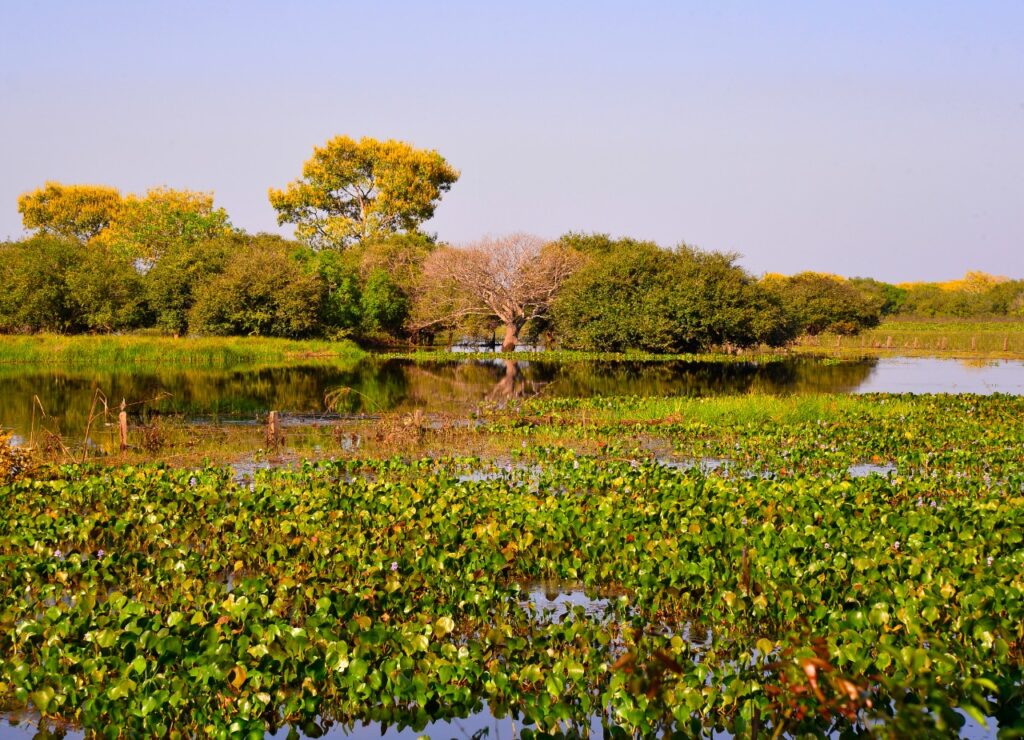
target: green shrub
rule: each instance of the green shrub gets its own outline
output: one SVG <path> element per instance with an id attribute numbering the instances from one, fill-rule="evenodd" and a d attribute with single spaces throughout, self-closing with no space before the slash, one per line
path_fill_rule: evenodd
<path id="1" fill-rule="evenodd" d="M 208 279 L 197 287 L 194 305 L 189 312 L 189 331 L 200 334 L 274 336 L 300 338 L 317 334 L 321 328 L 319 320 L 324 290 L 322 279 L 296 259 L 288 243 L 264 238 L 253 238 L 241 249 L 234 250 L 228 259 L 223 272 Z"/>
<path id="2" fill-rule="evenodd" d="M 81 319 L 73 291 L 68 282 L 68 271 L 83 262 L 87 247 L 72 239 L 44 235 L 17 242 L 0 243 L 0 279 L 4 288 L 0 293 L 0 330 L 12 333 L 47 331 L 62 333 L 79 331 L 87 328 Z"/>
<path id="3" fill-rule="evenodd" d="M 614 241 L 605 236 L 570 235 L 563 241 L 588 257 L 585 265 L 566 281 L 552 307 L 553 324 L 560 342 L 568 348 L 595 351 L 695 352 L 722 345 L 747 346 L 762 343 L 779 345 L 792 337 L 792 328 L 780 304 L 735 263 L 735 255 L 700 251 L 684 245 L 674 250 L 665 250 L 652 243 L 625 239 Z"/>

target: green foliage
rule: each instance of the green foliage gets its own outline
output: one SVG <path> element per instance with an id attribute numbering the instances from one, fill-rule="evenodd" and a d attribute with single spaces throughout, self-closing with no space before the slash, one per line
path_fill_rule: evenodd
<path id="1" fill-rule="evenodd" d="M 1002 282 L 985 288 L 979 291 L 951 289 L 937 284 L 924 284 L 911 286 L 906 289 L 906 297 L 902 305 L 901 313 L 919 317 L 945 317 L 968 318 L 1001 316 L 1024 317 L 1024 280 Z"/>
<path id="2" fill-rule="evenodd" d="M 298 338 L 314 335 L 319 331 L 324 284 L 316 273 L 310 271 L 296 258 L 290 245 L 279 237 L 262 236 L 249 238 L 244 247 L 231 253 L 222 272 L 203 282 L 196 290 L 195 301 L 189 313 L 189 331 L 201 334 L 267 336 Z"/>
<path id="3" fill-rule="evenodd" d="M 668 353 L 704 351 L 713 346 L 732 345 L 743 347 L 761 343 L 779 345 L 792 336 L 787 318 L 778 302 L 735 264 L 735 256 L 701 251 L 683 245 L 672 251 L 659 248 L 656 244 L 625 239 L 612 241 L 606 236 L 569 235 L 565 243 L 588 256 L 588 262 L 567 281 L 553 304 L 552 315 L 556 333 L 565 347 L 593 351 L 616 351 L 633 350 Z"/>
<path id="4" fill-rule="evenodd" d="M 799 332 L 812 335 L 828 332 L 843 335 L 855 334 L 863 329 L 875 326 L 880 322 L 884 298 L 861 290 L 857 285 L 837 276 L 810 272 L 789 276 L 768 276 L 761 282 L 785 308 L 788 314 L 794 318 Z"/>
<path id="5" fill-rule="evenodd" d="M 497 717 L 511 715 L 530 732 L 579 732 L 597 718 L 612 736 L 723 731 L 746 737 L 754 721 L 768 736 L 949 736 L 962 725 L 957 709 L 1013 732 L 1022 728 L 1024 475 L 1018 451 L 1024 435 L 1024 399 L 1010 397 L 870 396 L 839 399 L 550 399 L 530 401 L 513 427 L 524 439 L 555 426 L 587 435 L 658 429 L 680 440 L 680 450 L 728 453 L 737 468 L 708 473 L 615 454 L 592 458 L 566 449 L 532 449 L 531 466 L 495 467 L 470 458 L 330 462 L 259 472 L 251 484 L 218 467 L 184 471 L 160 466 L 62 467 L 47 479 L 0 484 L 0 627 L 0 702 L 28 704 L 46 717 L 70 719 L 98 734 L 259 736 L 283 723 L 306 728 L 317 716 L 423 727 L 434 717 L 462 716 L 485 703 Z M 895 463 L 896 472 L 855 477 L 845 468 L 868 454 Z M 587 606 L 550 605 L 538 584 L 567 584 Z"/>
<path id="6" fill-rule="evenodd" d="M 326 332 L 342 336 L 358 334 L 361 323 L 361 282 L 358 266 L 350 254 L 331 250 L 323 250 L 309 256 L 309 263 L 315 270 L 323 285 L 324 295 L 321 305 L 321 321 Z"/>
<path id="7" fill-rule="evenodd" d="M 251 238 L 238 234 L 232 234 L 213 239 L 203 240 L 179 240 L 171 242 L 145 274 L 143 281 L 148 306 L 154 317 L 155 326 L 164 332 L 172 334 L 185 334 L 188 330 L 188 315 L 194 303 L 197 289 L 204 282 L 223 272 L 232 254 L 250 248 Z"/>
<path id="8" fill-rule="evenodd" d="M 72 294 L 79 320 L 86 330 L 93 332 L 115 332 L 134 329 L 149 323 L 149 307 L 145 300 L 144 282 L 132 258 L 102 245 L 91 245 L 83 253 L 80 261 L 69 269 L 66 278 L 68 287 Z"/>
<path id="9" fill-rule="evenodd" d="M 86 326 L 79 314 L 79 304 L 68 280 L 69 272 L 82 264 L 86 253 L 86 248 L 74 239 L 42 235 L 22 241 L 0 244 L 0 282 L 3 286 L 0 296 L 0 330 L 11 333 L 49 331 L 63 333 L 83 330 Z"/>
<path id="10" fill-rule="evenodd" d="M 908 293 L 906 289 L 871 278 L 854 277 L 849 279 L 849 284 L 855 288 L 873 302 L 878 304 L 880 315 L 884 317 L 900 313 L 904 308 Z"/>
<path id="11" fill-rule="evenodd" d="M 93 366 L 130 369 L 160 366 L 171 368 L 194 367 L 237 368 L 241 366 L 272 363 L 279 366 L 286 361 L 311 355 L 333 358 L 356 358 L 363 354 L 353 342 L 301 341 L 266 338 L 207 338 L 199 337 L 177 338 L 153 336 L 60 336 L 37 334 L 29 336 L 5 337 L 0 344 L 0 364 L 39 365 L 46 367 L 74 366 Z"/>
<path id="12" fill-rule="evenodd" d="M 363 287 L 360 303 L 363 332 L 372 333 L 381 332 L 395 334 L 400 331 L 409 313 L 410 302 L 407 296 L 399 287 L 389 274 L 378 267 L 370 273 Z"/>
<path id="13" fill-rule="evenodd" d="M 226 211 L 213 205 L 213 194 L 163 188 L 149 189 L 144 197 L 131 195 L 126 198 L 110 226 L 97 237 L 97 241 L 130 257 L 152 263 L 170 250 L 228 234 L 232 230 Z"/>

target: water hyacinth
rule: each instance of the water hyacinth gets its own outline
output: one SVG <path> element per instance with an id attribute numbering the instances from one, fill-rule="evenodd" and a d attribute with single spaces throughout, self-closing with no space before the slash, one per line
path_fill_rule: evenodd
<path id="1" fill-rule="evenodd" d="M 995 431 L 987 437 L 962 424 L 961 399 L 890 399 L 886 407 L 904 418 L 896 425 L 870 397 L 839 402 L 845 423 L 821 426 L 832 452 L 812 439 L 801 401 L 781 401 L 766 415 L 758 399 L 729 400 L 738 417 L 651 426 L 681 459 L 704 459 L 714 449 L 730 466 L 678 469 L 646 459 L 632 447 L 646 400 L 631 401 L 629 429 L 593 417 L 592 408 L 570 398 L 550 425 L 504 433 L 545 439 L 578 440 L 578 448 L 530 446 L 514 470 L 471 458 L 348 460 L 260 472 L 261 496 L 245 495 L 252 483 L 220 469 L 189 471 L 148 465 L 54 471 L 53 478 L 0 487 L 7 523 L 0 538 L 6 645 L 0 659 L 0 700 L 102 735 L 263 735 L 288 723 L 312 736 L 326 729 L 318 718 L 380 719 L 437 737 L 450 733 L 422 723 L 481 707 L 514 715 L 522 734 L 579 734 L 605 723 L 609 735 L 729 733 L 748 738 L 756 716 L 761 736 L 883 735 L 901 737 L 951 736 L 963 714 L 985 717 L 994 731 L 1007 729 L 1022 678 L 1018 647 L 1024 615 L 1013 566 L 1024 544 L 1024 502 L 1006 493 L 1023 481 L 1024 406 L 1006 398 L 978 402 L 978 422 Z M 899 467 L 901 482 L 879 475 L 853 479 L 844 472 L 868 454 Z M 588 455 L 586 442 L 629 433 L 629 444 Z M 55 567 L 55 544 L 94 556 Z M 898 441 L 913 426 L 915 442 Z"/>

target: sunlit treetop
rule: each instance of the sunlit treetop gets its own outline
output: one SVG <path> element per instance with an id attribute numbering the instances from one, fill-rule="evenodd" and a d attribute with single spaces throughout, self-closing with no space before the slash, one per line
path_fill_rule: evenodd
<path id="1" fill-rule="evenodd" d="M 907 282 L 899 283 L 898 287 L 909 290 L 921 288 L 938 288 L 944 291 L 953 292 L 963 292 L 975 294 L 982 294 L 996 286 L 1009 281 L 1009 277 L 992 275 L 981 271 L 967 271 L 963 278 L 934 283 L 922 282 Z"/>
<path id="2" fill-rule="evenodd" d="M 327 248 L 342 249 L 368 239 L 398 232 L 415 230 L 420 224 L 431 218 L 441 197 L 460 176 L 437 151 L 417 149 L 407 143 L 394 140 L 381 141 L 366 137 L 358 141 L 346 136 L 337 136 L 321 147 L 316 147 L 312 156 L 303 166 L 302 177 L 288 184 L 284 190 L 270 189 L 269 200 L 278 213 L 278 224 L 295 223 L 297 237 L 318 249 Z"/>
<path id="3" fill-rule="evenodd" d="M 21 195 L 18 200 L 18 209 L 26 229 L 76 239 L 82 242 L 90 240 L 106 228 L 117 216 L 123 204 L 122 196 L 116 188 L 100 185 L 67 185 L 52 181 L 46 183 L 43 187 Z"/>
<path id="4" fill-rule="evenodd" d="M 97 243 L 144 260 L 155 260 L 173 245 L 179 243 L 193 243 L 230 233 L 231 226 L 225 209 L 214 207 L 214 197 L 212 193 L 162 188 L 152 188 L 144 196 L 130 195 L 125 198 L 116 218 L 96 239 Z"/>

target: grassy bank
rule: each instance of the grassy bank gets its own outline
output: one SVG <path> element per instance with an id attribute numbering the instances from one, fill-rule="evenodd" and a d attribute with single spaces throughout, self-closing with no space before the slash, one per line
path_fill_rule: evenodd
<path id="1" fill-rule="evenodd" d="M 829 334 L 813 337 L 802 337 L 793 348 L 799 352 L 848 356 L 853 355 L 876 355 L 980 357 L 1016 359 L 1024 357 L 1024 320 L 984 321 L 939 319 L 933 320 L 886 320 L 878 327 L 855 336 L 840 336 Z"/>
<path id="2" fill-rule="evenodd" d="M 673 354 L 640 352 L 598 352 L 554 349 L 538 351 L 519 351 L 503 353 L 496 351 L 454 351 L 433 348 L 428 349 L 383 353 L 380 357 L 410 360 L 416 362 L 444 362 L 474 360 L 491 360 L 495 359 L 557 363 L 600 362 L 712 362 L 716 363 L 735 362 L 767 362 L 779 360 L 784 356 L 777 351 L 750 351 L 739 354 L 729 354 L 718 352 Z"/>
<path id="3" fill-rule="evenodd" d="M 31 336 L 0 336 L 0 364 L 83 365 L 133 366 L 168 365 L 195 367 L 222 367 L 260 363 L 282 362 L 315 358 L 352 358 L 362 355 L 363 351 L 352 342 L 306 341 L 252 337 L 180 338 L 151 336 L 85 336 L 31 335 Z"/>

